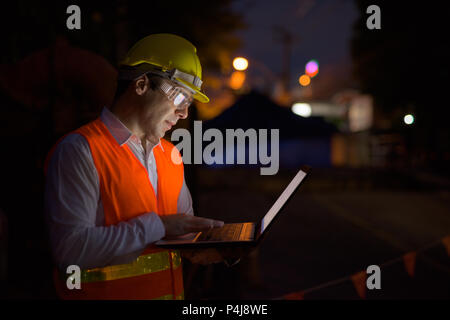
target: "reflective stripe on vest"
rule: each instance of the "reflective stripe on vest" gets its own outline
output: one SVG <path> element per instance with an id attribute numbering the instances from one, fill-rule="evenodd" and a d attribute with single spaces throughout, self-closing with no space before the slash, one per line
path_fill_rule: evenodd
<path id="1" fill-rule="evenodd" d="M 184 291 L 179 295 L 175 296 L 175 297 L 174 299 L 173 295 L 168 295 L 162 296 L 158 298 L 154 299 L 155 300 L 184 300 Z"/>
<path id="2" fill-rule="evenodd" d="M 135 261 L 129 264 L 125 264 L 109 266 L 102 268 L 95 268 L 81 271 L 81 283 L 113 280 L 142 275 L 146 274 L 170 269 L 170 265 L 169 252 L 167 251 L 158 252 L 139 256 Z M 172 257 L 173 265 L 173 270 L 177 269 L 181 264 L 181 257 L 179 251 L 171 251 L 170 253 Z M 69 279 L 74 275 L 70 275 Z"/>
<path id="3" fill-rule="evenodd" d="M 183 165 L 172 162 L 172 153 L 180 155 L 175 147 L 168 141 L 161 139 L 161 146 L 156 146 L 153 150 L 157 167 L 158 183 L 156 196 L 145 168 L 132 152 L 126 144 L 120 146 L 100 119 L 98 119 L 74 131 L 87 139 L 99 178 L 100 186 L 100 195 L 104 210 L 106 226 L 115 225 L 119 223 L 149 212 L 154 212 L 161 216 L 177 213 L 178 197 L 182 187 L 184 177 Z M 82 270 L 82 290 L 68 290 L 63 282 L 61 287 L 57 285 L 57 290 L 62 298 L 89 299 L 175 299 L 184 297 L 182 274 L 181 259 L 178 251 L 160 249 L 152 245 L 133 263 Z"/>

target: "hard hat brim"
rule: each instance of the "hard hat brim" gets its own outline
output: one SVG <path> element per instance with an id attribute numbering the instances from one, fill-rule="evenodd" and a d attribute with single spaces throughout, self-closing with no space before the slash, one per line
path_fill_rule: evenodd
<path id="1" fill-rule="evenodd" d="M 208 103 L 210 100 L 206 95 L 201 92 L 196 92 L 196 94 L 194 94 L 193 98 L 202 103 Z"/>
<path id="2" fill-rule="evenodd" d="M 190 88 L 195 92 L 193 96 L 194 99 L 202 103 L 208 103 L 210 100 L 206 95 L 197 88 L 188 82 L 184 81 L 181 79 L 175 79 L 178 81 L 182 83 Z"/>

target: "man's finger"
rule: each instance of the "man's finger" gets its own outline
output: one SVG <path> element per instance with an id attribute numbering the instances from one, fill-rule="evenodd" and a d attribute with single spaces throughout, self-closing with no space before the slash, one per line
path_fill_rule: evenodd
<path id="1" fill-rule="evenodd" d="M 222 221 L 204 218 L 197 217 L 194 221 L 192 228 L 198 229 L 205 230 L 215 227 L 222 227 L 224 224 L 224 222 Z"/>
<path id="2" fill-rule="evenodd" d="M 212 227 L 223 227 L 224 223 L 223 221 L 217 220 L 211 220 L 212 222 Z"/>

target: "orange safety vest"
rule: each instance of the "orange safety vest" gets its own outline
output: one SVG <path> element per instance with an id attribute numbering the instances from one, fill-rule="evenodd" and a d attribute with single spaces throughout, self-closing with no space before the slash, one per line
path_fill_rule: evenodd
<path id="1" fill-rule="evenodd" d="M 178 198 L 183 182 L 183 166 L 180 160 L 177 165 L 171 160 L 172 150 L 176 156 L 180 156 L 178 150 L 168 141 L 161 139 L 162 149 L 160 145 L 153 149 L 157 167 L 158 181 L 157 197 L 149 179 L 147 171 L 126 144 L 121 147 L 101 120 L 98 119 L 74 131 L 82 135 L 89 144 L 95 166 L 99 175 L 101 199 L 104 207 L 105 221 L 106 226 L 114 225 L 149 212 L 154 212 L 161 216 L 177 213 L 177 206 Z M 59 296 L 64 299 L 184 299 L 184 293 L 180 252 L 173 250 L 162 250 L 151 244 L 133 263 L 83 270 L 81 274 L 81 289 L 67 289 L 65 275 L 55 270 L 54 279 L 56 290 Z"/>

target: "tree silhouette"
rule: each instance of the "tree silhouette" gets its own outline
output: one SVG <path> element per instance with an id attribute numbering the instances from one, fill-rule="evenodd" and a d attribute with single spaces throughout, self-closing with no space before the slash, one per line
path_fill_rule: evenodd
<path id="1" fill-rule="evenodd" d="M 360 83 L 362 91 L 373 95 L 377 108 L 390 115 L 393 122 L 399 125 L 393 128 L 401 131 L 409 136 L 414 146 L 430 153 L 436 152 L 442 161 L 449 156 L 449 127 L 447 122 L 450 114 L 447 104 L 447 87 L 450 79 L 448 35 L 446 7 L 439 1 L 409 3 L 394 1 L 380 1 L 376 3 L 381 8 L 381 30 L 369 30 L 366 26 L 366 20 L 369 16 L 365 10 L 374 2 L 364 0 L 355 0 L 361 16 L 355 23 L 351 42 L 354 74 Z M 393 117 L 402 116 L 407 112 L 413 112 L 416 118 L 416 124 L 406 132 L 400 120 Z"/>
<path id="2" fill-rule="evenodd" d="M 112 65 L 116 65 L 128 48 L 138 40 L 152 33 L 165 32 L 174 33 L 187 38 L 197 47 L 202 62 L 209 68 L 220 68 L 232 51 L 238 48 L 240 41 L 232 32 L 245 27 L 242 16 L 231 9 L 232 0 L 218 0 L 214 1 L 202 0 L 193 2 L 153 1 L 145 1 L 139 0 L 131 1 L 113 0 L 85 1 L 52 0 L 40 2 L 19 0 L 5 3 L 2 7 L 1 16 L 1 34 L 5 45 L 0 63 L 10 63 L 21 59 L 33 51 L 47 47 L 59 36 L 67 38 L 72 45 L 95 52 L 106 58 Z M 66 25 L 66 20 L 69 16 L 66 12 L 67 7 L 72 4 L 77 4 L 81 10 L 81 30 L 67 30 Z"/>

